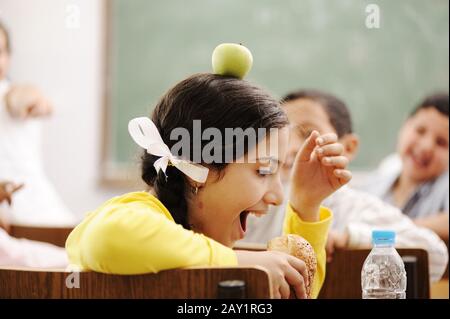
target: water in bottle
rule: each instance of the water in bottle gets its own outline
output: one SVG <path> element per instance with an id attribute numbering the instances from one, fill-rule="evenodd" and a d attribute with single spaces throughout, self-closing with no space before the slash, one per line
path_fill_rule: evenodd
<path id="1" fill-rule="evenodd" d="M 364 263 L 361 274 L 362 294 L 363 299 L 405 299 L 406 285 L 406 273 L 403 261 L 394 247 L 395 241 L 395 232 L 391 231 L 373 231 L 372 238 L 373 248 Z"/>

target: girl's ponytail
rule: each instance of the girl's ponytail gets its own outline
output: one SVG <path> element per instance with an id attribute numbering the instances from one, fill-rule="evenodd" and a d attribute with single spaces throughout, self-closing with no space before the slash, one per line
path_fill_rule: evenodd
<path id="1" fill-rule="evenodd" d="M 186 193 L 186 181 L 183 173 L 174 167 L 172 166 L 168 166 L 165 174 L 161 171 L 157 172 L 153 165 L 153 164 L 159 158 L 144 151 L 142 158 L 142 178 L 147 185 L 151 185 L 157 197 L 164 205 L 168 210 L 174 219 L 176 223 L 181 225 L 186 229 L 190 229 L 189 223 L 187 217 L 187 205 L 185 191 Z"/>

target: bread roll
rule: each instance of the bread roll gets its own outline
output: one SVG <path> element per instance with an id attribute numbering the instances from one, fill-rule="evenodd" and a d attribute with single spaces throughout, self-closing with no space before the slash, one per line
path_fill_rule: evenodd
<path id="1" fill-rule="evenodd" d="M 288 234 L 283 236 L 274 238 L 268 242 L 268 250 L 278 251 L 287 253 L 300 259 L 304 261 L 308 270 L 308 284 L 306 287 L 307 298 L 311 298 L 311 293 L 312 285 L 314 278 L 317 266 L 317 260 L 316 255 L 312 247 L 309 242 L 300 236 L 292 234 Z M 291 295 L 292 298 L 292 292 Z"/>

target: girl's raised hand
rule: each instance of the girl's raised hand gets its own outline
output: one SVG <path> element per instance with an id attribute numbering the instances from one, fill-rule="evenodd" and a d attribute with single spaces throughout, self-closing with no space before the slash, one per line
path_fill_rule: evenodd
<path id="1" fill-rule="evenodd" d="M 343 154 L 344 150 L 342 145 L 338 141 L 337 135 L 333 133 L 329 134 L 319 135 L 318 131 L 313 131 L 303 144 L 294 161 L 290 199 L 290 203 L 292 207 L 299 215 L 302 220 L 312 222 L 319 220 L 318 212 L 321 202 L 335 191 L 350 181 L 351 177 L 351 172 L 347 170 L 348 160 Z"/>

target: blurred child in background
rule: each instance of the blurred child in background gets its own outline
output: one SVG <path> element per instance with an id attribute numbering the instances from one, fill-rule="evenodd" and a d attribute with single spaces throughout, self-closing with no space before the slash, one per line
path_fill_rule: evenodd
<path id="1" fill-rule="evenodd" d="M 403 125 L 399 133 L 397 148 L 397 154 L 392 155 L 385 159 L 367 185 L 366 189 L 391 204 L 399 208 L 419 225 L 432 229 L 444 240 L 448 242 L 449 226 L 449 99 L 448 93 L 436 93 L 425 98 L 413 111 Z"/>
<path id="2" fill-rule="evenodd" d="M 0 180 L 14 182 L 18 184 L 24 183 L 23 189 L 16 194 L 13 205 L 0 204 L 0 214 L 14 224 L 54 226 L 72 226 L 75 222 L 75 218 L 61 200 L 45 174 L 41 160 L 40 140 L 41 118 L 50 115 L 53 107 L 37 88 L 30 85 L 12 85 L 7 78 L 11 52 L 11 45 L 7 30 L 0 22 Z"/>
<path id="3" fill-rule="evenodd" d="M 323 204 L 334 212 L 334 218 L 327 242 L 327 255 L 330 260 L 335 248 L 362 248 L 371 246 L 371 234 L 373 229 L 391 229 L 397 232 L 396 243 L 397 247 L 410 248 L 422 248 L 428 251 L 430 264 L 430 276 L 433 281 L 438 280 L 444 272 L 447 264 L 448 256 L 445 244 L 430 230 L 416 226 L 412 221 L 398 209 L 384 202 L 372 195 L 344 186 L 326 199 Z M 334 96 L 323 92 L 310 90 L 301 90 L 287 95 L 283 100 L 283 107 L 288 116 L 290 123 L 290 132 L 289 151 L 286 163 L 283 167 L 283 178 L 287 186 L 290 179 L 293 160 L 304 141 L 312 131 L 317 130 L 320 134 L 333 133 L 338 135 L 340 144 L 344 149 L 344 155 L 351 161 L 356 155 L 359 144 L 358 136 L 353 132 L 350 112 L 344 102 Z M 274 207 L 273 212 L 260 218 L 250 216 L 248 222 L 248 236 L 243 240 L 247 243 L 267 243 L 268 240 L 281 234 L 283 218 L 283 211 Z M 288 187 L 284 187 L 288 194 Z"/>

